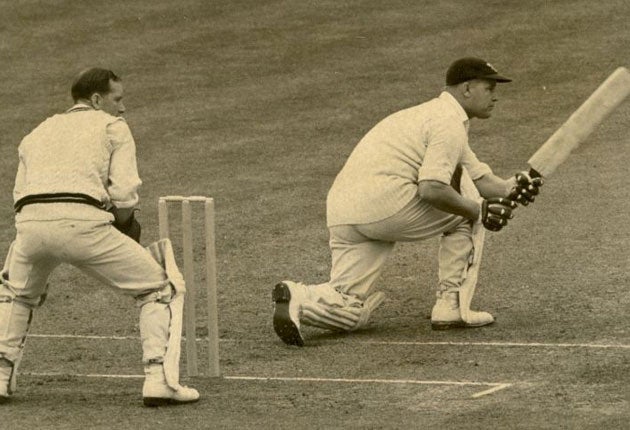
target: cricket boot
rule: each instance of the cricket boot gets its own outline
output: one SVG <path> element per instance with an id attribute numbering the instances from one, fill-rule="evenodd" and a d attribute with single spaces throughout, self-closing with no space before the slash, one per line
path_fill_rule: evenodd
<path id="1" fill-rule="evenodd" d="M 171 388 L 166 381 L 163 365 L 159 363 L 155 363 L 144 366 L 145 378 L 143 389 L 143 404 L 148 407 L 153 407 L 171 405 L 177 405 L 191 403 L 198 401 L 200 396 L 197 390 L 185 386 L 179 385 L 177 389 Z"/>
<path id="2" fill-rule="evenodd" d="M 11 380 L 13 368 L 13 364 L 5 358 L 0 358 L 0 404 L 7 403 L 10 398 L 10 388 L 9 388 Z"/>
<path id="3" fill-rule="evenodd" d="M 431 317 L 431 325 L 433 330 L 446 330 L 454 328 L 466 328 L 479 327 L 491 324 L 495 321 L 493 316 L 489 312 L 469 311 L 468 321 L 464 321 L 461 316 L 459 304 L 459 293 L 456 291 L 442 291 L 437 294 L 437 300 L 432 310 Z"/>
<path id="4" fill-rule="evenodd" d="M 276 284 L 271 295 L 274 302 L 273 326 L 276 333 L 283 342 L 288 345 L 304 346 L 304 340 L 300 331 L 300 319 L 301 303 L 305 301 L 308 296 L 307 287 L 303 284 L 290 281 L 284 281 Z"/>

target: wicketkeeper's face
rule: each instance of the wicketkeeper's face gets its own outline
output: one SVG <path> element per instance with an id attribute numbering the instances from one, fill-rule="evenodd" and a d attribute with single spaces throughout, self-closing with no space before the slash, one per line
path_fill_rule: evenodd
<path id="1" fill-rule="evenodd" d="M 110 81 L 110 92 L 106 94 L 101 96 L 100 103 L 100 109 L 114 116 L 121 116 L 125 112 L 125 108 L 122 100 L 123 98 L 123 86 L 121 82 Z"/>

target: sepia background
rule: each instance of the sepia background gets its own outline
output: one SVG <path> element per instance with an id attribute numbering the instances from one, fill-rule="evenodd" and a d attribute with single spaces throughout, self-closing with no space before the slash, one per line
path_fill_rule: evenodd
<path id="1" fill-rule="evenodd" d="M 1 428 L 332 428 L 599 429 L 626 428 L 630 419 L 630 246 L 628 172 L 630 161 L 630 103 L 625 102 L 547 182 L 534 205 L 520 209 L 506 230 L 488 235 L 474 307 L 494 313 L 498 323 L 484 329 L 431 332 L 429 321 L 437 277 L 437 240 L 398 246 L 378 285 L 388 296 L 366 329 L 346 336 L 305 329 L 307 348 L 288 348 L 273 334 L 271 289 L 280 279 L 325 283 L 330 267 L 325 216 L 326 192 L 349 154 L 363 134 L 388 114 L 439 95 L 449 63 L 462 56 L 484 57 L 514 82 L 497 87 L 499 101 L 490 120 L 471 122 L 471 148 L 502 177 L 527 168 L 527 159 L 618 66 L 627 66 L 630 52 L 630 3 L 624 0 L 430 1 L 295 1 L 247 0 L 217 1 L 69 1 L 2 0 L 0 6 L 0 249 L 6 250 L 14 237 L 12 192 L 19 140 L 45 118 L 71 106 L 70 85 L 76 73 L 90 65 L 111 68 L 124 79 L 126 118 L 136 139 L 139 171 L 143 181 L 139 216 L 145 245 L 157 239 L 157 198 L 169 194 L 212 196 L 216 200 L 221 378 L 193 378 L 185 381 L 202 392 L 202 401 L 189 407 L 142 409 L 137 309 L 132 300 L 67 266 L 54 272 L 46 304 L 36 311 L 15 399 L 1 410 Z M 197 306 L 200 359 L 206 361 L 204 292 L 199 293 Z M 195 245 L 199 285 L 203 284 L 202 230 L 198 222 Z M 178 228 L 172 232 L 179 257 Z"/>

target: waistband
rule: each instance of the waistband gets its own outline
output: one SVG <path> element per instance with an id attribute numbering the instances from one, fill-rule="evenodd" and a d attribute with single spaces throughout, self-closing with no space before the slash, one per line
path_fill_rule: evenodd
<path id="1" fill-rule="evenodd" d="M 85 204 L 105 210 L 105 205 L 100 201 L 88 195 L 80 193 L 48 193 L 44 194 L 35 194 L 26 196 L 18 200 L 14 205 L 14 209 L 16 213 L 19 213 L 22 208 L 26 205 L 38 203 L 76 203 Z"/>

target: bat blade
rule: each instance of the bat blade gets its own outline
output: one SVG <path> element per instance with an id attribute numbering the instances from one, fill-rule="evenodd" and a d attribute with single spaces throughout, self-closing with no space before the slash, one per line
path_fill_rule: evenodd
<path id="1" fill-rule="evenodd" d="M 603 121 L 630 95 L 630 73 L 626 67 L 618 67 L 591 95 L 533 155 L 528 161 L 532 175 L 546 177 L 552 174 L 569 156 L 596 128 Z"/>

